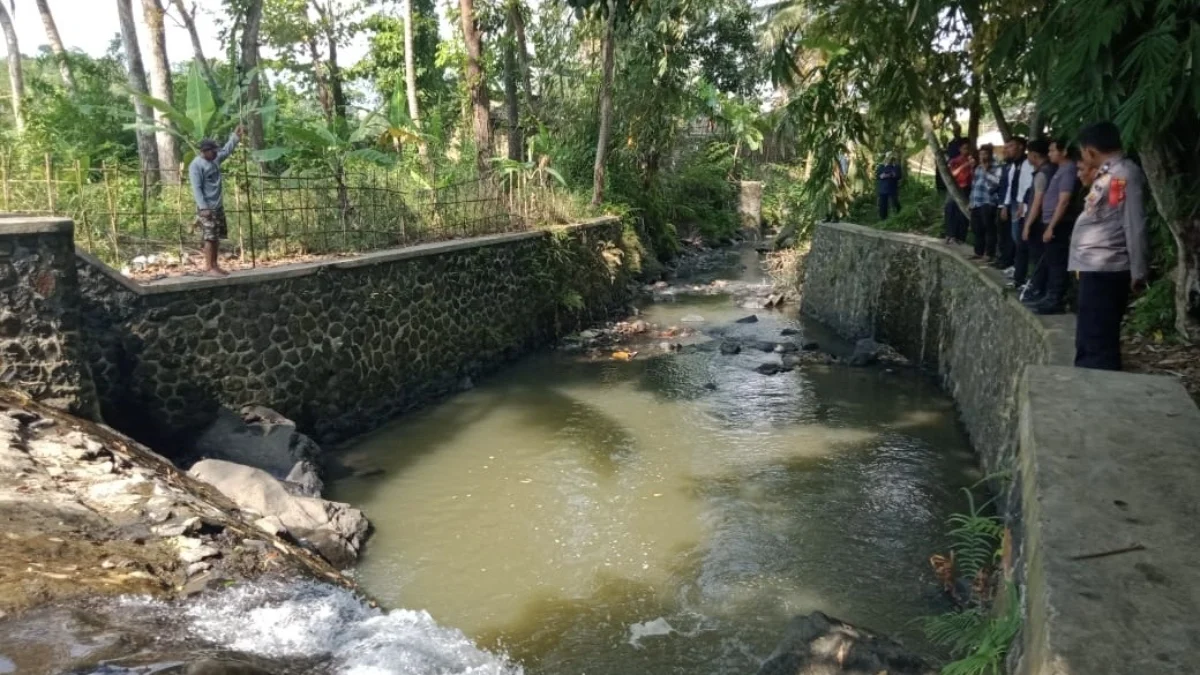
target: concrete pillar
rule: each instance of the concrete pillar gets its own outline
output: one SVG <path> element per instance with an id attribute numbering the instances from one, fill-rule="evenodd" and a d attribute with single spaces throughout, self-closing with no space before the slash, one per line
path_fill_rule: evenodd
<path id="1" fill-rule="evenodd" d="M 740 225 L 744 234 L 753 240 L 762 239 L 762 203 L 763 183 L 758 181 L 741 181 L 739 192 L 739 215 Z"/>
<path id="2" fill-rule="evenodd" d="M 80 312 L 81 298 L 75 260 L 72 221 L 68 219 L 0 216 L 0 385 L 23 391 L 37 401 L 91 419 L 99 419 L 97 397 L 86 359 Z"/>

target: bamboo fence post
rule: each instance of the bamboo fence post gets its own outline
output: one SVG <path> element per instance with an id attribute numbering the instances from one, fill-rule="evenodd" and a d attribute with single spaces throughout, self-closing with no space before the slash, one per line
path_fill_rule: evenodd
<path id="1" fill-rule="evenodd" d="M 76 182 L 78 194 L 80 214 L 84 229 L 86 246 L 89 253 L 93 252 L 93 244 L 92 233 L 88 218 L 87 206 L 84 194 L 84 184 L 81 161 L 76 158 L 75 163 Z"/>
<path id="2" fill-rule="evenodd" d="M 105 186 L 106 202 L 107 200 L 112 235 L 114 255 L 114 261 L 119 263 L 120 259 L 120 250 L 116 206 L 110 180 L 110 171 L 108 166 L 102 165 L 101 169 Z"/>
<path id="3" fill-rule="evenodd" d="M 10 187 L 9 184 L 8 154 L 0 156 L 0 181 L 3 185 L 3 208 L 6 212 L 9 208 L 10 197 L 9 192 Z"/>
<path id="4" fill-rule="evenodd" d="M 147 210 L 149 195 L 149 183 L 147 179 L 147 170 L 143 168 L 139 172 L 141 187 L 141 196 L 140 213 L 142 225 L 142 233 L 143 247 L 148 246 L 149 241 L 148 228 L 148 215 Z M 143 248 L 141 254 L 147 249 Z"/>
<path id="5" fill-rule="evenodd" d="M 259 208 L 260 212 L 259 223 L 263 231 L 264 243 L 264 261 L 270 260 L 270 233 L 266 223 L 266 198 L 263 173 L 261 167 L 257 172 L 259 188 Z"/>
<path id="6" fill-rule="evenodd" d="M 181 178 L 184 171 L 184 166 L 181 162 L 179 166 L 179 178 L 177 192 L 177 222 L 179 234 L 179 244 L 180 266 L 186 261 L 185 226 L 184 206 L 185 200 L 185 193 L 187 190 L 187 183 Z"/>
<path id="7" fill-rule="evenodd" d="M 233 173 L 234 183 L 235 209 L 235 213 L 239 214 L 238 223 L 238 255 L 239 261 L 244 261 L 245 257 L 245 246 L 243 220 L 241 216 L 243 199 L 242 198 L 242 185 L 237 179 L 236 169 Z"/>
<path id="8" fill-rule="evenodd" d="M 44 154 L 45 179 L 47 190 L 48 215 L 54 215 L 55 211 L 55 205 L 53 185 L 52 162 L 50 153 Z"/>

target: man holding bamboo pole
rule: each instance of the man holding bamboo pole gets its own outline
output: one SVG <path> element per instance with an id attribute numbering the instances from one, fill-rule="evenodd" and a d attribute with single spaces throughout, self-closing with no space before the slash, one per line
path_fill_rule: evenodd
<path id="1" fill-rule="evenodd" d="M 213 139 L 204 139 L 199 146 L 199 153 L 189 166 L 189 176 L 197 211 L 197 224 L 201 229 L 206 267 L 205 272 L 211 276 L 227 276 L 227 272 L 221 269 L 218 264 L 219 242 L 228 236 L 227 220 L 223 207 L 223 188 L 221 165 L 234 151 L 243 132 L 240 124 L 223 147 L 219 147 Z"/>

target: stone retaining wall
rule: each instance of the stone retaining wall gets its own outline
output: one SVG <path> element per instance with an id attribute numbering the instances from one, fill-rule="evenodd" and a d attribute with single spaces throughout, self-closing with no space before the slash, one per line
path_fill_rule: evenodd
<path id="1" fill-rule="evenodd" d="M 274 408 L 326 443 L 366 432 L 398 414 L 465 387 L 476 377 L 541 345 L 582 321 L 599 319 L 628 302 L 631 278 L 619 220 L 606 218 L 549 232 L 527 232 L 432 244 L 363 255 L 355 258 L 258 270 L 221 279 L 177 279 L 137 285 L 82 253 L 79 262 L 88 355 L 105 419 L 118 428 L 147 439 L 198 429 L 213 419 L 217 407 L 257 403 Z"/>
<path id="2" fill-rule="evenodd" d="M 86 418 L 95 418 L 97 413 L 95 392 L 83 358 L 84 342 L 80 333 L 79 284 L 73 263 L 73 224 L 68 220 L 49 218 L 0 218 L 0 384 L 19 388 L 36 400 Z"/>
<path id="3" fill-rule="evenodd" d="M 1022 675 L 1112 675 L 1192 672 L 1191 662 L 1200 651 L 1200 582 L 1192 560 L 1200 554 L 1195 487 L 1200 478 L 1200 412 L 1179 383 L 1169 378 L 1071 369 L 1074 333 L 1072 316 L 1038 317 L 1024 309 L 997 273 L 967 261 L 965 247 L 948 247 L 927 237 L 885 232 L 847 224 L 824 224 L 817 228 L 805 266 L 802 310 L 849 338 L 876 337 L 933 372 L 956 401 L 963 424 L 1001 496 L 1001 505 L 1012 536 L 1011 566 L 1005 570 L 1020 589 L 1025 623 L 1009 658 L 1008 671 Z"/>

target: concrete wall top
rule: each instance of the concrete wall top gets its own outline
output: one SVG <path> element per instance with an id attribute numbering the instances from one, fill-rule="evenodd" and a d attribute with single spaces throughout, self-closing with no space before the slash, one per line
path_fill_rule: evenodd
<path id="1" fill-rule="evenodd" d="M 344 258 L 333 258 L 311 262 L 282 265 L 237 272 L 226 277 L 175 277 L 143 283 L 129 279 L 93 256 L 83 252 L 77 252 L 81 258 L 119 283 L 128 290 L 142 296 L 167 294 L 263 283 L 313 275 L 328 269 L 350 269 L 489 246 L 499 245 L 546 236 L 547 230 L 529 230 L 531 231 L 490 235 L 436 242 L 370 252 Z M 609 225 L 619 221 L 618 216 L 603 216 L 553 228 L 554 230 L 569 230 Z"/>
<path id="2" fill-rule="evenodd" d="M 1197 672 L 1195 662 L 1200 650 L 1200 569 L 1195 559 L 1200 550 L 1200 499 L 1196 490 L 1200 474 L 1200 413 L 1179 381 L 1166 377 L 1043 366 L 1026 368 L 1021 391 L 1021 468 L 1028 547 L 1026 650 L 1022 675 L 1155 674 Z"/>
<path id="3" fill-rule="evenodd" d="M 34 217 L 0 213 L 0 236 L 13 235 L 72 233 L 74 229 L 73 221 L 67 218 L 47 217 Z"/>

